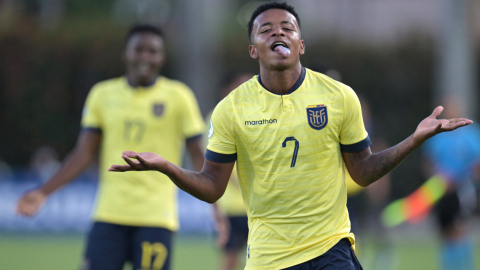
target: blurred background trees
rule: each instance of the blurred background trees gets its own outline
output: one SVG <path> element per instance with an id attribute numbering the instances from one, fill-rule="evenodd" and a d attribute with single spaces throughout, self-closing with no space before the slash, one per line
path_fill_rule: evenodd
<path id="1" fill-rule="evenodd" d="M 50 145 L 63 157 L 74 145 L 80 126 L 81 111 L 88 91 L 97 81 L 123 75 L 122 53 L 125 34 L 131 24 L 145 22 L 162 26 L 165 32 L 168 55 L 167 63 L 162 73 L 170 77 L 184 81 L 195 91 L 203 113 L 209 112 L 217 102 L 218 87 L 224 75 L 232 71 L 258 72 L 258 64 L 249 57 L 246 23 L 252 10 L 259 3 L 241 0 L 212 0 L 200 1 L 178 0 L 103 0 L 0 0 L 0 159 L 16 168 L 27 166 L 32 153 L 42 145 Z M 466 57 L 471 60 L 469 71 L 473 73 L 474 81 L 464 89 L 450 89 L 461 94 L 478 91 L 478 69 L 480 46 L 480 3 L 472 0 L 455 1 L 467 7 L 460 17 L 465 19 L 464 25 L 449 14 L 455 7 L 447 6 L 450 0 L 394 1 L 343 0 L 339 1 L 308 0 L 304 1 L 289 1 L 297 10 L 302 20 L 302 33 L 306 43 L 306 53 L 301 60 L 306 67 L 313 69 L 329 66 L 339 71 L 343 82 L 350 86 L 370 103 L 376 130 L 392 145 L 397 143 L 412 133 L 419 121 L 429 114 L 435 105 L 434 101 L 446 81 L 439 80 L 458 66 L 442 70 L 442 65 L 452 65 L 448 52 L 462 50 L 464 56 L 453 54 L 453 58 Z M 425 181 L 420 172 L 420 152 L 415 152 L 392 174 L 394 198 L 404 196 Z M 457 86 L 466 79 L 453 73 L 449 86 L 458 78 Z M 448 41 L 453 39 L 466 41 L 449 49 Z M 472 94 L 469 99 L 473 105 L 478 103 L 478 95 Z M 474 120 L 479 115 L 473 106 L 470 115 Z M 450 24 L 453 34 L 446 33 Z"/>

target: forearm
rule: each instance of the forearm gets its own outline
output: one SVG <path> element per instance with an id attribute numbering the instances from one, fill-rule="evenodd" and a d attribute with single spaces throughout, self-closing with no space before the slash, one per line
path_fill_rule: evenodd
<path id="1" fill-rule="evenodd" d="M 133 151 L 123 151 L 122 156 L 127 165 L 112 165 L 108 170 L 114 172 L 139 171 L 157 171 L 166 175 L 170 178 L 173 183 L 186 192 L 199 199 L 209 203 L 213 203 L 219 199 L 224 193 L 235 162 L 226 163 L 222 163 L 205 160 L 203 167 L 200 173 L 181 168 L 169 162 L 159 155 L 154 153 L 149 152 L 137 153 Z"/>
<path id="2" fill-rule="evenodd" d="M 200 172 L 196 172 L 189 170 L 181 168 L 169 162 L 167 163 L 168 167 L 162 172 L 170 178 L 175 185 L 184 191 L 197 198 L 203 201 L 210 203 L 214 203 L 222 196 L 225 189 L 221 187 L 221 185 L 216 184 L 213 176 L 207 173 L 203 170 Z"/>
<path id="3" fill-rule="evenodd" d="M 75 149 L 70 155 L 66 157 L 59 170 L 50 180 L 40 187 L 40 189 L 45 195 L 49 195 L 59 188 L 75 179 L 94 159 L 94 154 L 87 155 L 83 153 L 79 149 Z"/>
<path id="4" fill-rule="evenodd" d="M 414 142 L 413 134 L 406 139 L 393 147 L 392 147 L 378 153 L 372 154 L 356 154 L 358 153 L 349 154 L 345 162 L 353 179 L 360 185 L 365 187 L 373 183 L 387 174 L 402 162 L 412 151 L 418 147 Z"/>

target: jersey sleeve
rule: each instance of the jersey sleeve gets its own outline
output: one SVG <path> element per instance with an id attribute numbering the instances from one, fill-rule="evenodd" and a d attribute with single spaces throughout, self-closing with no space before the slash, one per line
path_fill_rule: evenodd
<path id="1" fill-rule="evenodd" d="M 203 134 L 205 128 L 203 118 L 200 111 L 197 101 L 194 94 L 191 90 L 187 88 L 186 91 L 182 91 L 183 104 L 180 106 L 182 107 L 181 112 L 181 126 L 182 132 L 186 139 L 190 139 L 194 138 L 199 137 Z"/>
<path id="2" fill-rule="evenodd" d="M 361 151 L 365 149 L 371 145 L 370 139 L 364 125 L 361 109 L 361 106 L 358 98 L 354 91 L 348 86 L 344 86 L 344 121 L 341 128 L 340 133 L 340 144 L 342 152 L 356 152 Z"/>
<path id="3" fill-rule="evenodd" d="M 227 97 L 218 104 L 214 110 L 210 120 L 209 127 L 207 152 L 205 158 L 208 160 L 221 163 L 225 163 L 234 162 L 236 159 L 236 146 L 233 134 L 232 122 L 233 123 L 232 117 L 233 113 L 231 109 L 228 105 L 229 101 L 229 97 Z"/>
<path id="4" fill-rule="evenodd" d="M 95 85 L 91 90 L 88 95 L 83 109 L 82 116 L 81 125 L 83 129 L 102 130 L 102 118 L 101 111 L 102 105 L 101 94 L 100 89 Z"/>

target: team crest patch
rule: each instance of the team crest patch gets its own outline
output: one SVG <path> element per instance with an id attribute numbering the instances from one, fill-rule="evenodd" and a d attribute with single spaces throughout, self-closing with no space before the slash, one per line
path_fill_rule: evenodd
<path id="1" fill-rule="evenodd" d="M 320 130 L 324 128 L 327 125 L 328 121 L 327 107 L 324 105 L 312 105 L 307 107 L 307 115 L 309 126 L 316 130 Z"/>
<path id="2" fill-rule="evenodd" d="M 160 104 L 161 103 L 157 104 L 154 104 L 153 108 L 153 112 L 156 117 L 159 117 L 163 115 L 164 111 L 164 104 Z"/>

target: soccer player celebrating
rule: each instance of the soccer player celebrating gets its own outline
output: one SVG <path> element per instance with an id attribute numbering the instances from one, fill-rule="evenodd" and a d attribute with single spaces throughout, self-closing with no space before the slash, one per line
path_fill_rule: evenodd
<path id="1" fill-rule="evenodd" d="M 344 163 L 355 182 L 362 186 L 367 186 L 388 173 L 413 151 L 429 138 L 440 132 L 449 131 L 473 122 L 464 118 L 446 120 L 437 118 L 444 108 L 438 106 L 429 117 L 421 121 L 414 133 L 399 144 L 381 152 L 373 154 L 370 149 L 370 140 L 364 127 L 358 98 L 351 88 L 328 77 L 305 68 L 300 64 L 300 56 L 305 53 L 305 45 L 301 37 L 300 20 L 292 6 L 273 2 L 259 6 L 252 15 L 248 25 L 250 41 L 249 54 L 260 64 L 260 74 L 240 86 L 219 103 L 214 111 L 210 125 L 209 140 L 204 166 L 201 172 L 193 172 L 178 167 L 159 155 L 150 152 L 142 153 L 126 151 L 122 156 L 128 165 L 112 165 L 109 171 L 155 170 L 167 175 L 180 188 L 201 200 L 212 203 L 219 199 L 225 190 L 229 176 L 236 160 L 240 186 L 249 219 L 249 233 L 246 269 L 362 269 L 352 249 L 354 241 L 346 206 L 346 193 Z"/>
<path id="2" fill-rule="evenodd" d="M 93 225 L 88 236 L 83 269 L 100 270 L 121 270 L 126 261 L 132 261 L 134 269 L 170 269 L 171 247 L 172 232 L 178 228 L 176 197 L 176 188 L 167 176 L 152 172 L 126 175 L 106 173 L 109 164 L 121 162 L 122 149 L 131 148 L 137 151 L 155 150 L 175 164 L 180 164 L 185 141 L 196 169 L 200 170 L 204 161 L 201 135 L 204 130 L 204 123 L 195 98 L 191 90 L 184 84 L 158 75 L 165 58 L 163 36 L 158 28 L 147 25 L 133 26 L 127 36 L 125 53 L 126 67 L 126 76 L 98 83 L 92 89 L 86 101 L 82 119 L 82 129 L 76 147 L 65 160 L 60 170 L 44 185 L 22 196 L 17 205 L 17 212 L 22 215 L 31 216 L 35 215 L 52 192 L 71 181 L 93 161 L 100 149 L 100 179 Z"/>

